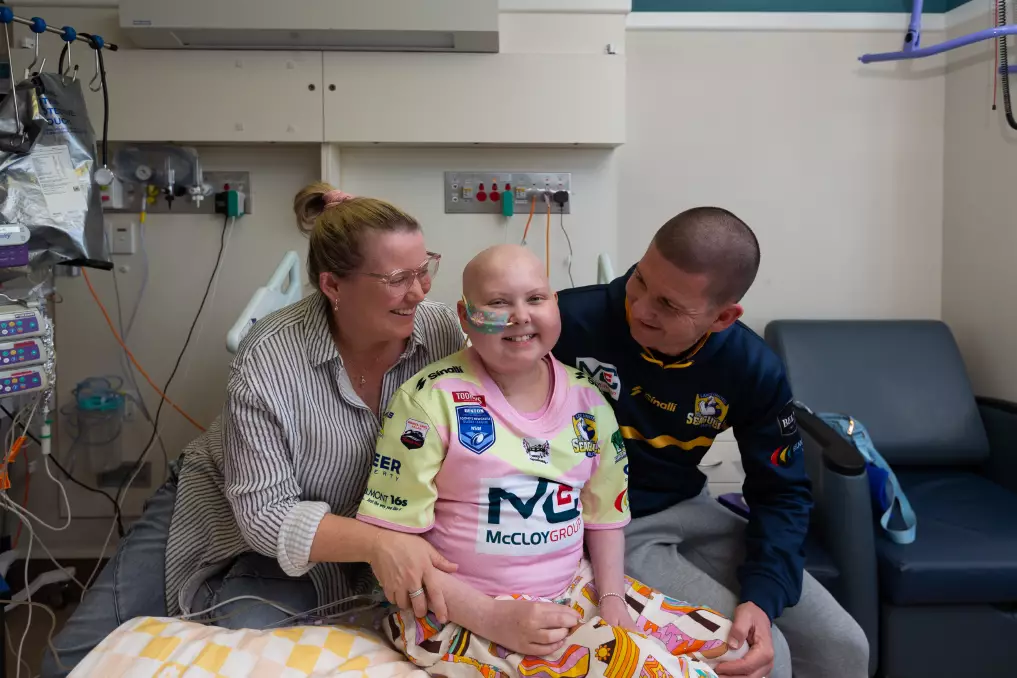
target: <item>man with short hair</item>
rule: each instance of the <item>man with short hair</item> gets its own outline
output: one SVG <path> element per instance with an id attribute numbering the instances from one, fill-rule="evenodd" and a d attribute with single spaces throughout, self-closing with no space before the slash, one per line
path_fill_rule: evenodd
<path id="1" fill-rule="evenodd" d="M 560 292 L 562 331 L 554 356 L 589 373 L 613 404 L 629 456 L 629 502 L 634 520 L 626 531 L 627 572 L 669 595 L 712 607 L 734 619 L 730 642 L 737 647 L 747 641 L 751 649 L 743 659 L 718 666 L 719 675 L 790 678 L 792 667 L 796 678 L 864 678 L 868 672 L 868 645 L 863 631 L 823 587 L 804 571 L 803 547 L 812 502 L 790 390 L 781 361 L 757 335 L 738 321 L 744 311 L 738 303 L 754 281 L 761 260 L 758 243 L 749 226 L 725 209 L 705 207 L 685 211 L 663 225 L 643 257 L 626 275 L 610 283 Z M 745 470 L 744 497 L 751 510 L 747 521 L 723 507 L 705 491 L 706 479 L 698 467 L 717 434 L 733 427 Z"/>

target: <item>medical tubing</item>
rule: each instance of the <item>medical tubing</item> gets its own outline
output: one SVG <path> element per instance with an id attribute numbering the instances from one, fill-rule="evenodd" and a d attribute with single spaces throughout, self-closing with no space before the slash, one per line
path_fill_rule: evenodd
<path id="1" fill-rule="evenodd" d="M 1008 123 L 1011 128 L 1017 130 L 1017 120 L 1013 117 L 1011 94 L 1009 84 L 1009 70 L 1008 59 L 1007 36 L 1004 35 L 999 38 L 999 51 L 1000 73 L 1004 102 L 1004 109 L 1006 118 Z M 1006 26 L 1006 0 L 1000 0 L 997 13 L 997 26 Z"/>
<path id="2" fill-rule="evenodd" d="M 103 126 L 102 151 L 102 164 L 104 168 L 108 168 L 108 148 L 109 126 L 110 108 L 107 81 L 107 76 L 104 64 L 103 50 L 105 46 L 105 43 L 101 36 L 95 36 L 88 33 L 81 32 L 79 35 L 85 38 L 93 49 L 96 50 L 99 67 L 99 72 L 103 96 L 104 117 Z"/>

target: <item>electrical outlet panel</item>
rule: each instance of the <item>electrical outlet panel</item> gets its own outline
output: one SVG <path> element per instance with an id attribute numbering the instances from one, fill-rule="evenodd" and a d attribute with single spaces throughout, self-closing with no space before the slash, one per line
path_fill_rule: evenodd
<path id="1" fill-rule="evenodd" d="M 569 198 L 563 204 L 551 199 L 552 214 L 570 214 L 573 200 L 571 180 L 571 173 L 556 172 L 450 171 L 444 173 L 444 191 L 445 213 L 450 214 L 503 214 L 503 199 L 513 200 L 513 211 L 515 215 L 528 216 L 532 203 L 536 201 L 534 210 L 536 214 L 547 214 L 545 195 L 552 198 L 555 193 L 565 191 Z"/>
<path id="2" fill-rule="evenodd" d="M 122 208 L 104 207 L 107 213 L 127 212 L 137 214 L 141 213 L 143 201 L 148 202 L 146 211 L 150 214 L 176 214 L 187 215 L 206 214 L 215 215 L 215 194 L 231 189 L 241 191 L 245 196 L 244 214 L 253 214 L 253 204 L 250 172 L 242 171 L 211 171 L 207 170 L 202 173 L 207 195 L 202 195 L 200 200 L 196 200 L 189 193 L 190 186 L 175 185 L 173 199 L 169 199 L 166 186 L 149 185 L 149 194 L 144 194 L 144 186 L 136 181 L 124 182 L 122 192 Z"/>

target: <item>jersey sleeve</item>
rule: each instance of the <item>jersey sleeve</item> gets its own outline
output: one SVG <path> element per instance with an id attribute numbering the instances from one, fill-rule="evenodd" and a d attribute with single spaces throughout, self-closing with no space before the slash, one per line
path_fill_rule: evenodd
<path id="1" fill-rule="evenodd" d="M 410 394 L 401 388 L 392 398 L 382 420 L 382 428 L 378 439 L 369 481 L 357 515 L 359 520 L 397 531 L 416 533 L 426 532 L 433 526 L 435 502 L 437 498 L 435 479 L 445 457 L 447 448 L 426 409 Z"/>
<path id="2" fill-rule="evenodd" d="M 795 605 L 799 601 L 802 590 L 805 559 L 803 546 L 808 529 L 812 504 L 811 487 L 805 468 L 802 441 L 796 425 L 791 389 L 782 370 L 759 385 L 754 400 L 756 406 L 747 421 L 735 423 L 734 430 L 745 471 L 743 494 L 751 509 L 745 534 L 746 559 L 738 571 L 742 602 L 753 602 L 772 619 L 778 618 L 786 607 Z"/>
<path id="3" fill-rule="evenodd" d="M 628 460 L 624 441 L 622 437 L 612 408 L 605 402 L 603 406 L 595 409 L 598 433 L 599 453 L 595 460 L 596 467 L 590 480 L 584 487 L 581 493 L 585 529 L 612 529 L 624 527 L 630 520 L 628 493 Z"/>

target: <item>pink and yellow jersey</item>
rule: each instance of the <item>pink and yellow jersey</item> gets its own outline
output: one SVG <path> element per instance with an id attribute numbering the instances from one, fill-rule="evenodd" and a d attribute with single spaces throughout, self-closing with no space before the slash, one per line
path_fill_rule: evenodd
<path id="1" fill-rule="evenodd" d="M 573 579 L 583 555 L 583 529 L 616 529 L 628 524 L 627 455 L 612 409 L 585 374 L 568 368 L 551 357 L 546 360 L 552 372 L 552 390 L 542 411 L 524 416 L 508 403 L 472 349 L 468 348 L 426 368 L 397 391 L 385 412 L 368 487 L 357 518 L 384 528 L 422 534 L 436 549 L 460 567 L 456 575 L 487 595 L 526 594 L 551 598 L 562 593 Z"/>

